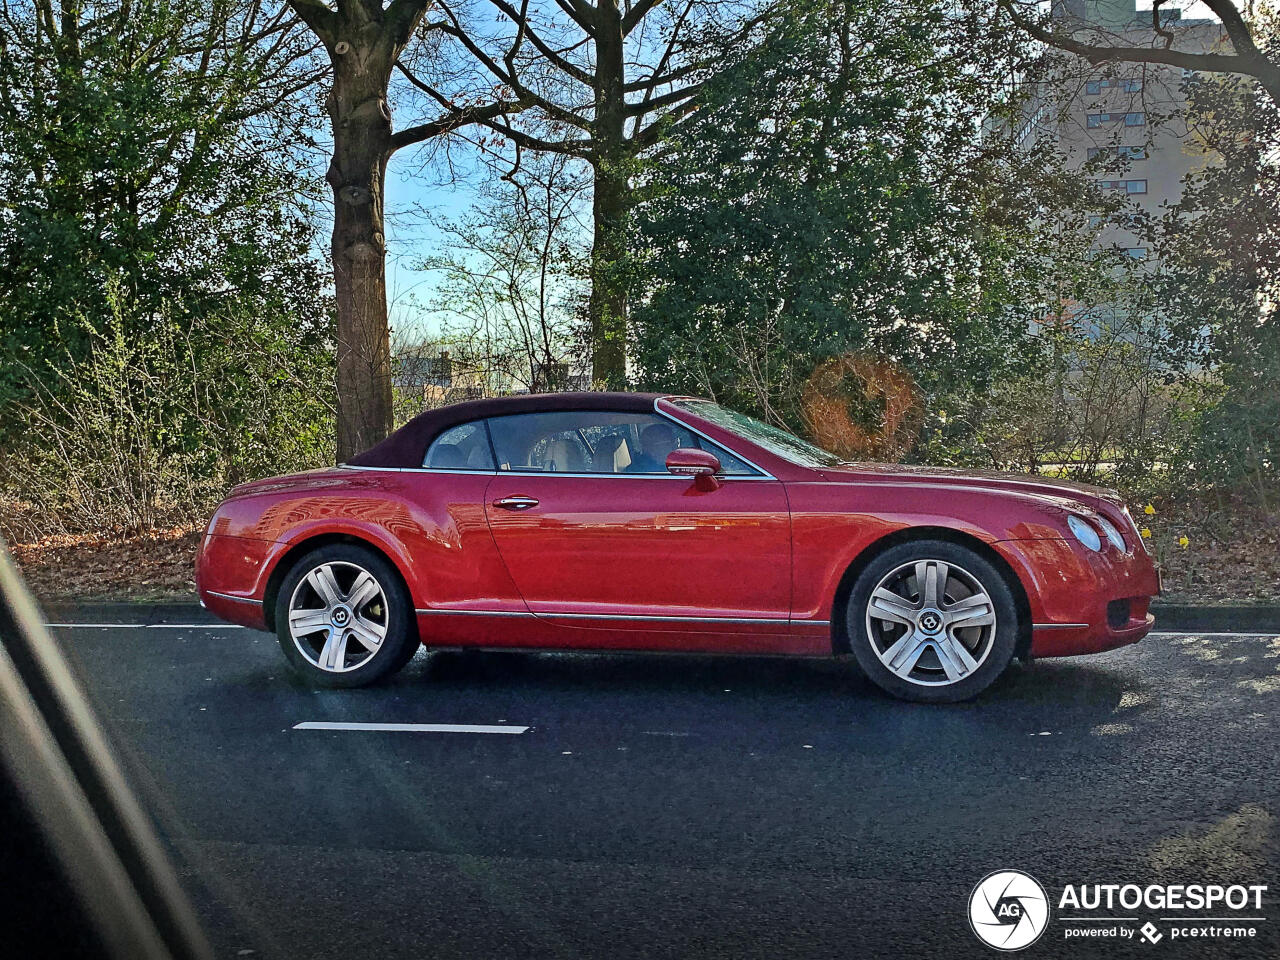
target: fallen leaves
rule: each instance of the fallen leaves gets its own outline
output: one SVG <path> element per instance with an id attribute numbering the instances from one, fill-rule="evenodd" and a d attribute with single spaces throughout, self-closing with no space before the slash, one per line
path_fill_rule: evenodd
<path id="1" fill-rule="evenodd" d="M 194 557 L 202 535 L 202 529 L 190 527 L 174 527 L 129 536 L 99 533 L 50 535 L 25 543 L 10 544 L 10 550 L 33 593 L 42 601 L 85 600 L 126 600 L 195 599 Z"/>

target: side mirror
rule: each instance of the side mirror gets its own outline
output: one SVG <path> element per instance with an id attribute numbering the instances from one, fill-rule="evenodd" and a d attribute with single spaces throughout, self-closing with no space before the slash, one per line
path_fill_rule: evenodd
<path id="1" fill-rule="evenodd" d="M 670 453 L 666 460 L 666 468 L 671 474 L 693 477 L 696 488 L 707 493 L 719 489 L 720 483 L 716 476 L 722 467 L 718 458 L 706 451 L 695 448 L 677 448 Z"/>

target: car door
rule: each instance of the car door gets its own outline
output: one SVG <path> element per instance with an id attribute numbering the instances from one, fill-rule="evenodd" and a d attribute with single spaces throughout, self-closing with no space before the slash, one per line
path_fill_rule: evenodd
<path id="1" fill-rule="evenodd" d="M 601 410 L 522 414 L 488 420 L 499 468 L 486 493 L 486 512 L 498 550 L 531 613 L 577 630 L 739 636 L 786 634 L 790 610 L 790 521 L 783 484 L 678 424 L 656 414 Z M 722 458 L 722 478 L 716 489 L 703 489 L 690 478 L 667 473 L 664 459 L 672 446 L 701 446 Z"/>

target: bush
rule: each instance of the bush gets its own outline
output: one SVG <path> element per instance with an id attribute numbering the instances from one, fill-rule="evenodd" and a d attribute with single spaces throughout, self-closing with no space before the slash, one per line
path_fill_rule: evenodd
<path id="1" fill-rule="evenodd" d="M 16 412 L 28 425 L 0 466 L 0 493 L 24 506 L 27 531 L 144 530 L 167 524 L 200 522 L 229 485 L 258 476 L 331 463 L 334 435 L 332 356 L 317 331 L 236 314 L 207 318 L 184 326 L 167 311 L 152 319 L 148 337 L 130 336 L 127 331 L 139 328 L 116 284 L 108 284 L 109 313 L 96 321 L 83 317 L 79 325 L 89 346 L 87 357 L 41 378 L 27 370 L 31 399 L 19 401 Z"/>

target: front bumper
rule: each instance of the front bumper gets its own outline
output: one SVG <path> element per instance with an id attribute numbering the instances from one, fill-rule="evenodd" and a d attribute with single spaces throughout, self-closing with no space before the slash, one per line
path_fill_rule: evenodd
<path id="1" fill-rule="evenodd" d="M 1095 653 L 1138 642 L 1150 631 L 1155 621 L 1149 612 L 1150 599 L 1159 593 L 1159 575 L 1150 558 L 1140 547 L 1126 554 L 1109 547 L 1097 553 L 1065 539 L 1002 541 L 995 545 L 1022 574 L 1030 602 L 1033 622 L 1030 654 L 1034 657 L 1055 657 Z"/>
<path id="2" fill-rule="evenodd" d="M 1154 616 L 1145 612 L 1141 617 L 1132 617 L 1121 626 L 1117 627 L 1105 622 L 1101 624 L 1083 624 L 1070 626 L 1038 624 L 1033 626 L 1031 653 L 1034 658 L 1070 656 L 1101 652 L 1137 642 L 1147 635 L 1154 625 Z M 1148 601 L 1143 600 L 1142 605 L 1144 610 Z"/>

